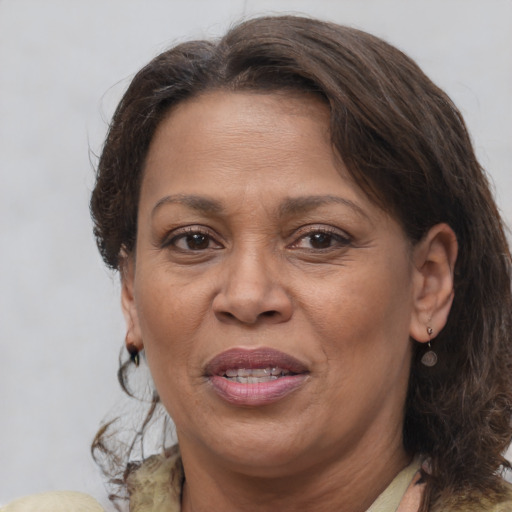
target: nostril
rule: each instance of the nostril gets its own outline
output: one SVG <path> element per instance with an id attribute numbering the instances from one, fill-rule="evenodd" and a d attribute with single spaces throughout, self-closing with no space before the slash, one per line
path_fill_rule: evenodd
<path id="1" fill-rule="evenodd" d="M 266 318 L 267 319 L 272 321 L 281 317 L 280 313 L 276 310 L 268 310 L 260 313 L 254 316 L 248 315 L 236 314 L 229 311 L 221 311 L 217 313 L 219 319 L 221 319 L 225 322 L 240 322 L 248 324 L 255 324 L 261 321 L 265 322 Z"/>

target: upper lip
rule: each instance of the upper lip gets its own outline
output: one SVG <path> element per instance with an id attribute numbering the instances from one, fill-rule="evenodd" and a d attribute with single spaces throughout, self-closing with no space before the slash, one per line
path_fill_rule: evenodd
<path id="1" fill-rule="evenodd" d="M 239 368 L 250 369 L 277 367 L 295 374 L 305 373 L 309 372 L 306 366 L 293 356 L 271 348 L 264 348 L 248 349 L 234 348 L 223 352 L 212 358 L 207 364 L 205 368 L 205 372 L 206 376 L 223 375 L 227 369 L 235 369 Z"/>

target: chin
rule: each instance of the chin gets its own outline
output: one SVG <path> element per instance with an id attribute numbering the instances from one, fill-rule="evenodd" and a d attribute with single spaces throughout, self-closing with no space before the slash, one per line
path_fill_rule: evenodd
<path id="1" fill-rule="evenodd" d="M 289 445 L 285 446 L 281 443 L 270 440 L 260 440 L 253 443 L 248 438 L 242 447 L 237 446 L 227 450 L 223 446 L 218 456 L 223 458 L 229 465 L 232 468 L 238 472 L 248 476 L 266 478 L 274 478 L 281 477 L 296 471 L 300 461 L 302 452 L 298 446 Z"/>
<path id="2" fill-rule="evenodd" d="M 318 451 L 314 441 L 315 435 L 307 436 L 303 433 L 309 430 L 304 427 L 300 428 L 297 419 L 289 422 L 283 421 L 277 423 L 266 421 L 242 422 L 235 425 L 226 426 L 224 431 L 216 434 L 212 432 L 213 438 L 208 444 L 209 448 L 214 452 L 215 458 L 224 459 L 233 469 L 237 468 L 242 473 L 253 476 L 270 477 L 283 476 L 302 465 L 301 461 L 311 461 L 311 455 Z"/>

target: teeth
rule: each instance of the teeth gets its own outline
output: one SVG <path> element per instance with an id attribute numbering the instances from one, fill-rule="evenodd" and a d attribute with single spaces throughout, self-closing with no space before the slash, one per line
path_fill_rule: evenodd
<path id="1" fill-rule="evenodd" d="M 277 380 L 279 378 L 276 376 L 268 376 L 264 377 L 238 377 L 231 379 L 239 383 L 250 384 L 254 384 L 268 382 L 273 380 Z"/>
<path id="2" fill-rule="evenodd" d="M 229 369 L 225 371 L 224 376 L 237 382 L 250 383 L 266 382 L 277 379 L 279 377 L 285 376 L 290 374 L 290 371 L 277 367 L 268 367 L 266 368 L 261 368 L 247 369 L 243 368 L 233 369 Z"/>
<path id="3" fill-rule="evenodd" d="M 264 369 L 255 369 L 251 371 L 253 377 L 265 377 L 270 376 L 270 369 L 266 368 Z M 239 376 L 243 376 L 241 375 L 239 374 Z"/>

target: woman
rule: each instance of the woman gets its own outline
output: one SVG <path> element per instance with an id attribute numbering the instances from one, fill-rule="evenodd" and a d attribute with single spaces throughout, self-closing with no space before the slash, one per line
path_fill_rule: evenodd
<path id="1" fill-rule="evenodd" d="M 402 52 L 363 32 L 301 17 L 258 18 L 237 26 L 218 42 L 188 42 L 161 54 L 136 75 L 115 113 L 101 158 L 91 206 L 99 249 L 108 266 L 120 271 L 127 347 L 133 367 L 145 358 L 157 391 L 146 423 L 160 401 L 175 424 L 179 445 L 138 463 L 122 462 L 108 446 L 112 424 L 101 429 L 93 448 L 123 475 L 113 480 L 127 492 L 131 511 L 341 510 L 354 512 L 512 510 L 511 491 L 498 472 L 509 465 L 502 456 L 511 439 L 510 255 L 501 222 L 484 174 L 476 160 L 462 118 L 448 98 Z M 122 386 L 127 390 L 128 361 L 120 370 Z"/>

